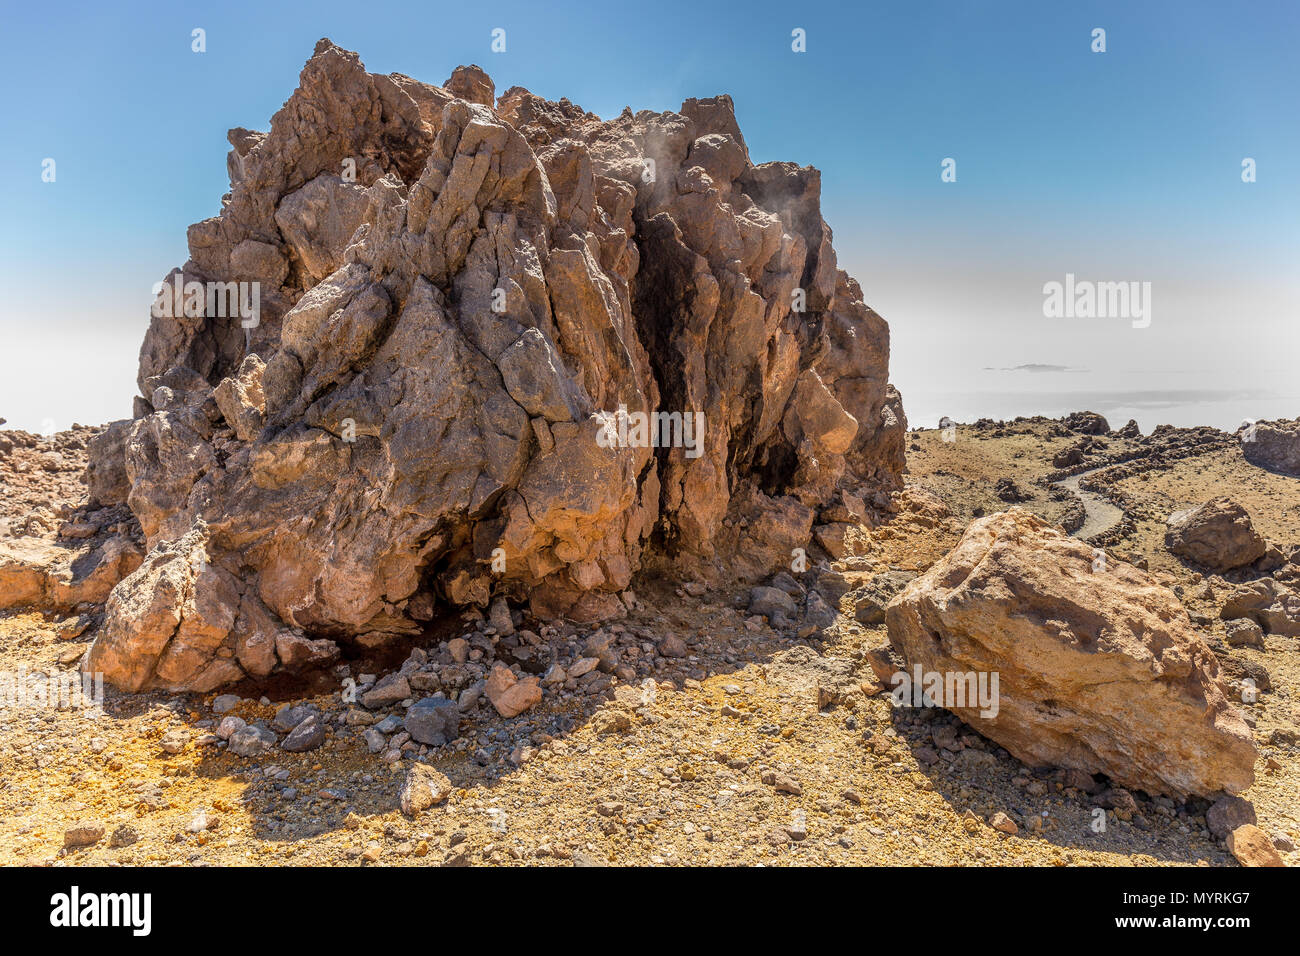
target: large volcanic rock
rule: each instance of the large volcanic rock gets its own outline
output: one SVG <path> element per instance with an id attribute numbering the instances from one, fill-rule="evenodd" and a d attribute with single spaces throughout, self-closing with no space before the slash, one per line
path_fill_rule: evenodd
<path id="1" fill-rule="evenodd" d="M 493 103 L 493 84 L 478 67 L 458 68 L 444 88 L 366 72 L 357 56 L 322 39 L 268 133 L 231 130 L 230 189 L 219 215 L 189 228 L 190 260 L 165 285 L 224 283 L 258 283 L 256 320 L 236 314 L 221 290 L 192 315 L 163 292 L 141 351 L 136 419 L 121 440 L 129 502 L 155 556 L 114 595 L 93 661 L 121 685 L 191 687 L 268 666 L 267 647 L 407 633 L 419 627 L 407 609 L 528 598 L 537 613 L 591 619 L 617 614 L 634 571 L 655 562 L 711 578 L 763 574 L 809 543 L 812 525 L 842 486 L 869 500 L 899 486 L 906 424 L 898 394 L 887 384 L 888 330 L 837 263 L 819 206 L 820 173 L 788 163 L 752 164 L 728 96 L 684 102 L 679 112 L 622 114 L 606 123 L 565 100 L 553 104 L 516 87 Z M 665 428 L 676 448 L 638 441 L 636 414 L 685 415 Z M 229 618 L 207 613 L 209 591 L 231 605 Z M 168 645 L 201 618 L 181 655 Z M 249 654 L 239 635 L 264 635 Z"/>
<path id="2" fill-rule="evenodd" d="M 982 717 L 978 706 L 948 708 L 1026 763 L 1101 772 L 1125 787 L 1177 795 L 1239 792 L 1253 782 L 1256 751 L 1250 729 L 1220 689 L 1218 661 L 1196 633 L 1175 595 L 1132 566 L 1115 560 L 1095 565 L 1094 549 L 1058 531 L 1028 512 L 1015 509 L 973 521 L 955 549 L 893 599 L 886 612 L 890 640 L 912 668 L 919 665 L 924 673 L 998 673 L 997 713 Z"/>

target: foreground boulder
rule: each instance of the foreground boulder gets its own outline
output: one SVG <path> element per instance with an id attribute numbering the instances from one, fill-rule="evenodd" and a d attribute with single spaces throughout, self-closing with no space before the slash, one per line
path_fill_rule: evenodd
<path id="1" fill-rule="evenodd" d="M 659 567 L 700 579 L 765 576 L 811 542 L 811 529 L 840 486 L 876 502 L 900 484 L 906 423 L 898 394 L 888 384 L 888 329 L 838 263 L 820 208 L 820 173 L 791 163 L 752 164 L 728 96 L 686 101 L 677 112 L 625 112 L 609 121 L 514 87 L 499 98 L 482 70 L 461 67 L 442 88 L 404 77 L 368 74 L 357 56 L 322 39 L 267 133 L 231 130 L 230 191 L 219 215 L 189 228 L 190 261 L 167 277 L 141 350 L 136 420 L 99 446 L 104 496 L 126 495 L 153 552 L 166 553 L 202 525 L 207 556 L 237 615 L 186 646 L 186 666 L 149 673 L 161 628 L 102 636 L 137 681 L 191 689 L 259 667 L 289 668 L 285 654 L 238 654 L 238 634 L 278 629 L 312 640 L 344 641 L 414 634 L 437 606 L 490 606 L 497 596 L 529 601 L 538 616 L 592 620 L 625 614 L 624 594 L 638 568 Z M 167 610 L 151 576 L 120 584 L 119 602 Z"/>
<path id="2" fill-rule="evenodd" d="M 1172 514 L 1167 521 L 1166 546 L 1172 552 L 1210 570 L 1224 571 L 1250 564 L 1263 557 L 1267 549 L 1267 542 L 1254 528 L 1249 514 L 1242 506 L 1224 496 L 1219 496 L 1197 507 Z"/>
<path id="3" fill-rule="evenodd" d="M 890 640 L 911 668 L 942 674 L 998 674 L 996 715 L 953 699 L 938 701 L 1024 762 L 1105 774 L 1125 788 L 1182 796 L 1241 791 L 1253 781 L 1256 750 L 1249 727 L 1220 690 L 1218 660 L 1197 635 L 1177 597 L 1133 566 L 1112 560 L 1094 570 L 1094 550 L 1051 527 L 1034 515 L 1017 509 L 973 521 L 955 549 L 900 593 L 885 612 Z"/>

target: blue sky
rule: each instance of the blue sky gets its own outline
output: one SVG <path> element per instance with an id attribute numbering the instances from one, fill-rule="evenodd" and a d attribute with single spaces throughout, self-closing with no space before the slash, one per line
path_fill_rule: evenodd
<path id="1" fill-rule="evenodd" d="M 624 108 L 674 109 L 686 97 L 730 93 L 755 161 L 795 160 L 823 171 L 823 206 L 841 261 L 894 331 L 893 374 L 915 423 L 1002 413 L 1054 412 L 1053 396 L 1094 394 L 1115 413 L 1154 395 L 1145 425 L 1204 413 L 1206 423 L 1300 412 L 1295 366 L 1300 350 L 1300 131 L 1296 116 L 1300 4 L 1163 2 L 709 3 L 298 3 L 6 5 L 0 39 L 0 75 L 7 91 L 0 156 L 0 336 L 8 362 L 0 383 L 0 415 L 19 428 L 129 416 L 136 354 L 147 323 L 151 285 L 186 258 L 185 228 L 220 208 L 229 126 L 266 129 L 321 35 L 358 52 L 371 72 L 400 72 L 440 84 L 459 63 L 478 62 L 502 90 L 517 84 L 609 117 Z M 1152 324 L 1143 330 L 1119 320 L 1044 319 L 1042 286 L 1069 273 L 1091 279 L 1152 281 Z M 1213 391 L 1204 408 L 1161 408 L 1159 394 Z M 1027 363 L 1069 366 L 1060 376 L 992 371 Z M 1241 182 L 1242 158 L 1257 160 L 1258 182 Z M 940 161 L 957 160 L 957 182 L 940 182 Z M 494 27 L 507 30 L 506 53 L 489 51 Z M 807 32 L 807 53 L 791 52 L 791 29 Z M 194 27 L 206 30 L 207 53 L 190 51 Z M 57 161 L 57 182 L 40 181 L 45 157 Z M 1090 50 L 1095 27 L 1106 29 L 1106 53 Z"/>

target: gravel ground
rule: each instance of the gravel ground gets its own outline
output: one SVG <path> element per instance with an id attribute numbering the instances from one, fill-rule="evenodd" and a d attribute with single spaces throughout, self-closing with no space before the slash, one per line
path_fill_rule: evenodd
<path id="1" fill-rule="evenodd" d="M 747 594 L 704 592 L 647 579 L 638 586 L 642 609 L 613 627 L 558 629 L 518 620 L 528 639 L 498 634 L 486 620 L 451 622 L 468 643 L 453 657 L 443 629 L 404 666 L 450 696 L 474 687 L 494 660 L 532 656 L 579 672 L 596 639 L 601 666 L 547 689 L 541 703 L 518 717 L 502 719 L 485 698 L 465 709 L 457 741 L 431 749 L 376 730 L 375 723 L 404 714 L 404 700 L 371 709 L 341 699 L 345 675 L 362 686 L 401 662 L 355 661 L 309 687 L 247 688 L 231 709 L 216 695 L 119 695 L 110 690 L 100 717 L 75 709 L 0 709 L 0 864 L 255 865 L 604 865 L 1236 865 L 1224 845 L 1205 828 L 1206 803 L 1075 789 L 1060 771 L 1033 771 L 943 712 L 893 708 L 870 668 L 872 653 L 888 643 L 883 627 L 864 627 L 846 613 L 820 634 L 806 638 L 747 613 Z M 997 479 L 1010 476 L 1032 497 L 1023 505 L 1058 518 L 1065 508 L 1040 481 L 1053 469 L 1049 459 L 1072 440 L 1041 425 L 965 432 L 948 444 L 935 432 L 914 435 L 909 489 L 892 521 L 864 530 L 843 562 L 804 575 L 805 583 L 854 585 L 887 570 L 922 570 L 952 547 L 971 514 L 1007 508 L 995 491 Z M 1114 549 L 1144 556 L 1178 590 L 1222 654 L 1267 668 L 1274 688 L 1249 709 L 1261 748 L 1257 782 L 1247 793 L 1267 834 L 1300 843 L 1300 772 L 1296 758 L 1300 641 L 1269 636 L 1264 650 L 1224 646 L 1216 609 L 1224 586 L 1166 559 L 1157 537 L 1142 523 Z M 61 640 L 57 620 L 26 612 L 0 618 L 0 671 L 57 674 L 74 667 L 85 638 Z M 239 757 L 214 734 L 223 718 L 271 725 L 286 702 L 318 708 L 327 732 L 323 747 Z M 1228 456 L 1181 459 L 1156 477 L 1124 479 L 1151 494 L 1151 508 L 1240 477 Z M 410 818 L 397 805 L 401 780 L 417 758 L 445 774 L 453 787 L 447 800 Z M 1290 496 L 1252 497 L 1271 538 L 1300 530 Z"/>

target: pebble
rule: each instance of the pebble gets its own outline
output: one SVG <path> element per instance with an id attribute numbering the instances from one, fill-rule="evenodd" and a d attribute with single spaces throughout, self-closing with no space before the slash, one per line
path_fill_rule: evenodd
<path id="1" fill-rule="evenodd" d="M 65 830 L 64 836 L 64 848 L 78 848 L 92 845 L 98 842 L 104 837 L 105 827 L 100 823 L 81 822 Z"/>
<path id="2" fill-rule="evenodd" d="M 324 744 L 326 737 L 326 730 L 324 722 L 319 714 L 311 714 L 295 726 L 282 743 L 282 749 L 289 752 L 299 753 L 316 749 Z"/>
<path id="3" fill-rule="evenodd" d="M 773 787 L 777 793 L 786 793 L 796 796 L 802 796 L 802 788 L 800 784 L 787 774 L 775 771 L 769 771 L 761 776 L 762 782 Z"/>
<path id="4" fill-rule="evenodd" d="M 798 842 L 806 839 L 808 833 L 805 815 L 801 812 L 796 812 L 793 817 L 791 823 L 784 829 L 791 840 Z"/>
<path id="5" fill-rule="evenodd" d="M 994 829 L 1010 835 L 1015 835 L 1019 829 L 1016 823 L 1012 820 L 1003 812 L 1000 811 L 993 814 L 989 821 L 989 825 Z"/>
<path id="6" fill-rule="evenodd" d="M 570 678 L 579 678 L 589 673 L 598 667 L 600 662 L 598 658 L 594 657 L 586 657 L 575 661 L 567 670 L 567 676 Z"/>
<path id="7" fill-rule="evenodd" d="M 215 733 L 220 739 L 227 740 L 236 732 L 246 726 L 246 723 L 241 717 L 230 715 L 223 718 L 216 728 Z"/>
<path id="8" fill-rule="evenodd" d="M 372 725 L 378 722 L 379 718 L 375 715 L 363 710 L 354 708 L 347 711 L 344 721 L 347 726 L 367 726 Z"/>
<path id="9" fill-rule="evenodd" d="M 253 757 L 262 755 L 270 751 L 277 741 L 275 734 L 265 728 L 249 725 L 238 730 L 230 736 L 228 743 L 229 752 L 242 757 Z"/>
<path id="10" fill-rule="evenodd" d="M 292 706 L 286 705 L 277 712 L 271 725 L 272 729 L 281 733 L 288 733 L 296 728 L 305 720 L 314 715 L 319 717 L 319 711 L 310 705 L 300 705 Z"/>
<path id="11" fill-rule="evenodd" d="M 374 709 L 398 703 L 411 696 L 411 689 L 407 677 L 399 673 L 393 673 L 382 678 L 368 691 L 361 698 L 361 702 L 366 708 Z"/>
<path id="12" fill-rule="evenodd" d="M 443 746 L 458 738 L 461 713 L 459 707 L 455 702 L 440 698 L 425 698 L 418 701 L 407 710 L 403 725 L 409 738 L 429 746 Z M 395 745 L 400 746 L 395 736 L 394 741 Z"/>
<path id="13" fill-rule="evenodd" d="M 1259 828 L 1252 824 L 1243 824 L 1228 834 L 1226 841 L 1229 850 L 1244 867 L 1285 867 L 1284 863 L 1274 847 L 1272 842 Z"/>
<path id="14" fill-rule="evenodd" d="M 402 726 L 403 722 L 402 718 L 394 714 L 390 714 L 373 726 L 374 728 L 384 734 L 392 734 Z"/>

